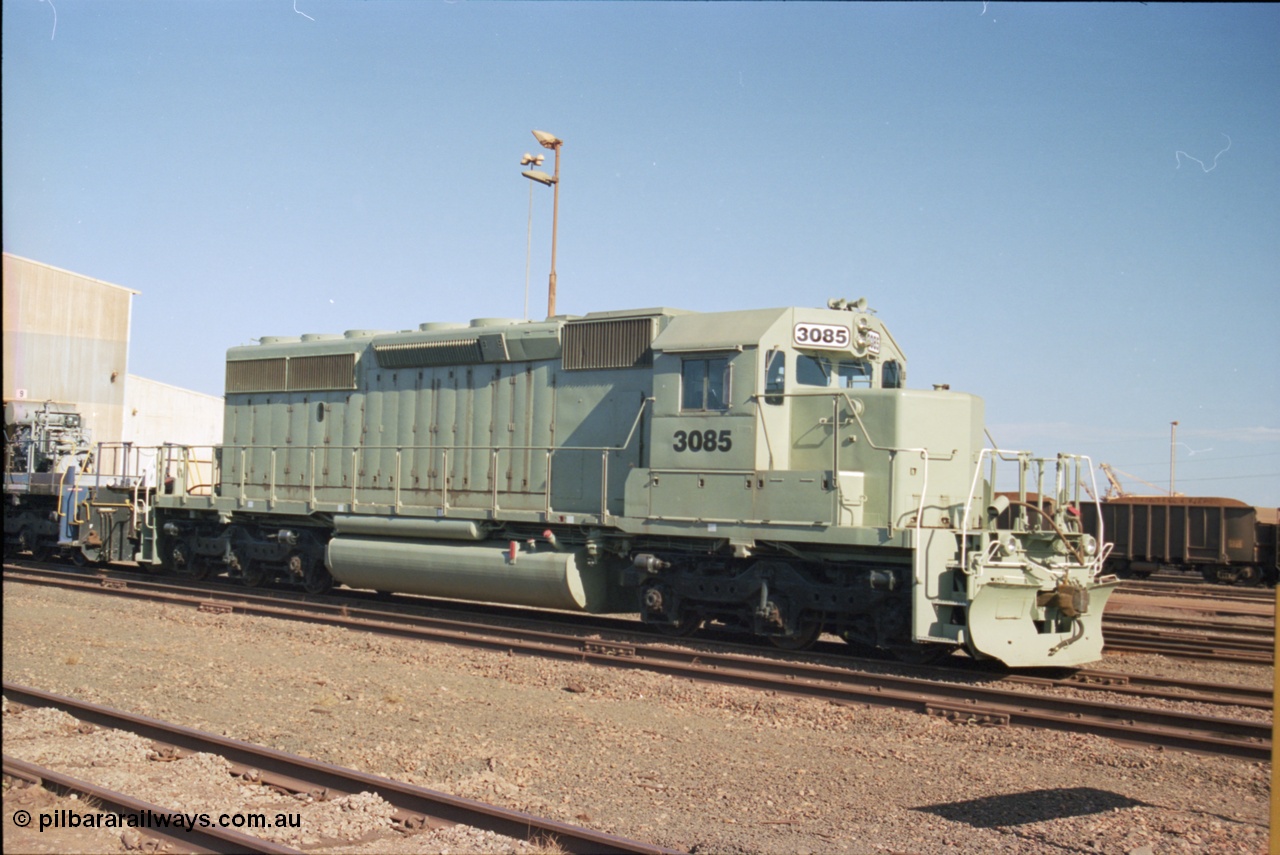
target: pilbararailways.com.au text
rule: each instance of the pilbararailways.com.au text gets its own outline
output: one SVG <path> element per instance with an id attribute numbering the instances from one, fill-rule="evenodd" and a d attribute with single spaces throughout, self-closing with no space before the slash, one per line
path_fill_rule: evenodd
<path id="1" fill-rule="evenodd" d="M 37 813 L 38 831 L 75 828 L 105 828 L 172 829 L 190 832 L 198 828 L 247 829 L 301 829 L 301 813 L 226 813 L 215 815 L 207 813 L 158 812 L 146 810 L 135 813 L 83 813 L 69 808 Z M 12 818 L 15 824 L 25 827 L 30 825 L 31 815 L 26 811 L 17 811 Z M 26 814 L 25 819 L 18 814 Z"/>

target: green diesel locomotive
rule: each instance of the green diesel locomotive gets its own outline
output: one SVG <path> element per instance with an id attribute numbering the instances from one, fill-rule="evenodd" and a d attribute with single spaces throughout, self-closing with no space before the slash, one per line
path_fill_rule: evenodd
<path id="1" fill-rule="evenodd" d="M 832 300 L 826 309 L 788 308 L 705 313 L 650 308 L 530 321 L 479 319 L 467 324 L 428 323 L 413 331 L 270 337 L 227 354 L 225 440 L 219 448 L 168 447 L 161 467 L 170 479 L 155 500 L 154 529 L 141 554 L 187 576 L 226 572 L 250 585 L 283 578 L 320 593 L 337 581 L 356 588 L 569 610 L 633 613 L 668 634 L 684 634 L 708 622 L 768 638 L 782 648 L 802 648 L 826 632 L 909 659 L 926 659 L 960 650 L 1015 666 L 1076 665 L 1100 658 L 1102 610 L 1117 581 L 1103 575 L 1099 543 L 1077 523 L 1085 460 L 1065 455 L 1047 459 L 985 447 L 982 400 L 970 394 L 905 388 L 906 360 L 896 341 L 863 301 Z M 1015 488 L 994 493 L 997 469 Z"/>

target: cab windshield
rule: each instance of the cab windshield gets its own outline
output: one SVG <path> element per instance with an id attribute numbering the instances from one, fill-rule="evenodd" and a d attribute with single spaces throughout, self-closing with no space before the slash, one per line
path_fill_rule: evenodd
<path id="1" fill-rule="evenodd" d="M 797 384 L 805 386 L 831 388 L 870 388 L 872 384 L 872 366 L 866 362 L 851 360 L 840 360 L 829 357 L 818 357 L 802 354 L 797 356 L 795 380 Z"/>

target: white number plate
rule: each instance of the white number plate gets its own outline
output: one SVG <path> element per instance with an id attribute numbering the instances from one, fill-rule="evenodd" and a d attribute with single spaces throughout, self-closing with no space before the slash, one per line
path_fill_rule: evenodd
<path id="1" fill-rule="evenodd" d="M 795 346 L 801 348 L 835 349 L 844 350 L 849 348 L 851 340 L 851 332 L 850 328 L 838 325 L 810 323 L 795 323 L 793 330 L 793 341 Z"/>

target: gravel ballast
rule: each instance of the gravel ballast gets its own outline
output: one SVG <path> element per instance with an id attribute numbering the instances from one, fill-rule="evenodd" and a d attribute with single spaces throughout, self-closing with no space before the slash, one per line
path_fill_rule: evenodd
<path id="1" fill-rule="evenodd" d="M 695 852 L 1146 852 L 1265 852 L 1270 764 L 1124 746 L 1094 736 L 960 725 L 914 713 L 798 699 L 650 674 L 435 645 L 283 620 L 225 614 L 5 583 L 3 679 L 604 831 Z M 32 710 L 4 717 L 4 752 L 180 809 L 241 810 L 261 789 L 221 773 L 219 757 L 157 762 L 129 740 L 42 720 Z M 452 831 L 399 835 L 376 800 L 355 795 L 350 805 L 305 805 L 303 827 L 288 843 L 316 851 L 521 851 L 514 842 Z M 1164 669 L 1205 681 L 1271 684 L 1271 668 L 1166 662 L 1158 657 L 1125 656 L 1104 662 L 1107 669 L 1151 673 Z M 5 797 L 6 833 L 11 824 L 14 794 Z"/>

